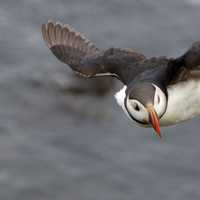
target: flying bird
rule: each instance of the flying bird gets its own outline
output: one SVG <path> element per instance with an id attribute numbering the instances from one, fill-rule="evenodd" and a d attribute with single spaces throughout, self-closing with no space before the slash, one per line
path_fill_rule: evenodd
<path id="1" fill-rule="evenodd" d="M 140 125 L 146 127 L 153 127 L 160 138 L 161 134 L 160 126 L 167 126 L 188 120 L 196 116 L 200 115 L 200 42 L 196 42 L 190 47 L 188 51 L 178 58 L 157 57 L 147 58 L 142 54 L 133 49 L 111 48 L 104 50 L 99 49 L 89 40 L 82 34 L 76 31 L 67 24 L 49 22 L 42 25 L 42 32 L 43 38 L 49 48 L 58 59 L 69 66 L 74 71 L 82 76 L 89 78 L 101 76 L 111 76 L 115 77 L 125 85 L 115 96 L 118 103 L 129 117 Z"/>

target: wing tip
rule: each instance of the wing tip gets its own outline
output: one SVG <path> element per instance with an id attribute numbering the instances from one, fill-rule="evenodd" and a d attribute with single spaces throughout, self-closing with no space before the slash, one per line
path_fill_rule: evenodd
<path id="1" fill-rule="evenodd" d="M 45 24 L 42 24 L 41 30 L 42 32 L 43 38 L 49 49 L 56 45 L 66 45 L 66 46 L 75 48 L 86 53 L 96 53 L 98 50 L 95 45 L 82 34 L 79 32 L 75 30 L 68 24 L 62 24 L 61 22 L 57 21 L 55 23 L 51 20 L 47 20 L 49 21 Z"/>

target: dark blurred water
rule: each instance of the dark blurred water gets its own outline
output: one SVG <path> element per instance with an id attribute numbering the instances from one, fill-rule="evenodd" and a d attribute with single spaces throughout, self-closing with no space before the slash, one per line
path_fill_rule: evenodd
<path id="1" fill-rule="evenodd" d="M 96 97 L 88 95 L 73 95 L 65 92 L 65 88 L 74 81 L 71 71 L 64 65 L 57 61 L 43 43 L 40 32 L 40 25 L 50 19 L 72 24 L 77 30 L 84 33 L 101 48 L 106 48 L 110 46 L 135 48 L 149 56 L 159 55 L 176 56 L 181 54 L 195 41 L 200 39 L 200 2 L 196 0 L 109 0 L 77 0 L 69 1 L 57 0 L 20 0 L 16 1 L 10 0 L 4 1 L 0 0 L 0 94 L 0 199 L 5 200 L 62 200 L 66 199 L 73 200 L 127 200 L 132 199 L 143 200 L 170 199 L 183 200 L 200 199 L 200 148 L 199 119 L 172 127 L 163 129 L 164 140 L 158 140 L 153 134 L 153 130 L 140 128 L 127 119 L 115 102 L 113 95 L 121 86 L 116 86 L 108 97 Z"/>

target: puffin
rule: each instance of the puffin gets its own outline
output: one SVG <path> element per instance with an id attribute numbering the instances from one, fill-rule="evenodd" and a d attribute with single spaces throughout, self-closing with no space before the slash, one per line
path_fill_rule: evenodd
<path id="1" fill-rule="evenodd" d="M 104 50 L 98 48 L 82 34 L 73 29 L 70 25 L 57 22 L 48 21 L 46 24 L 42 24 L 41 30 L 43 38 L 47 46 L 58 60 L 68 65 L 73 71 L 82 76 L 88 78 L 93 78 L 101 76 L 108 76 L 115 77 L 123 83 L 124 87 L 118 92 L 115 95 L 117 102 L 130 119 L 134 121 L 139 125 L 145 127 L 153 127 L 157 136 L 161 137 L 161 126 L 170 126 L 193 118 L 200 115 L 200 42 L 196 42 L 182 55 L 176 58 L 168 58 L 164 56 L 160 57 L 152 57 L 148 58 L 134 49 L 122 48 L 116 48 L 112 47 Z"/>

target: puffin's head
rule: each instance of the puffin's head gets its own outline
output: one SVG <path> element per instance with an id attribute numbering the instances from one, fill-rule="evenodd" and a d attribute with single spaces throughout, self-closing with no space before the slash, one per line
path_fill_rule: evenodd
<path id="1" fill-rule="evenodd" d="M 161 137 L 160 129 L 160 125 L 159 121 L 160 119 L 166 111 L 167 105 L 167 92 L 162 90 L 161 88 L 154 84 L 149 82 L 143 82 L 141 83 L 132 85 L 127 88 L 126 93 L 125 106 L 128 112 L 132 119 L 139 123 L 143 125 L 151 124 L 157 133 L 158 136 Z"/>

